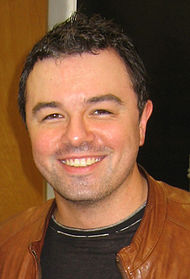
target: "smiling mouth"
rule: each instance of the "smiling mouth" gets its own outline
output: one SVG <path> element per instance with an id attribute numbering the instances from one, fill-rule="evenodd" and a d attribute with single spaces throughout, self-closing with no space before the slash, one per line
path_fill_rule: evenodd
<path id="1" fill-rule="evenodd" d="M 105 157 L 90 157 L 86 158 L 81 158 L 69 159 L 61 160 L 62 163 L 68 166 L 80 168 L 81 167 L 85 167 L 93 165 L 102 160 Z"/>

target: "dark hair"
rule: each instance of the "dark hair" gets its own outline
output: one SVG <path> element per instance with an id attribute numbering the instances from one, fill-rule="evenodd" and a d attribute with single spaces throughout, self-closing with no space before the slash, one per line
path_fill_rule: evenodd
<path id="1" fill-rule="evenodd" d="M 138 109 L 141 116 L 145 104 L 148 98 L 148 95 L 146 87 L 146 72 L 142 61 L 138 55 L 131 41 L 121 28 L 110 20 L 106 20 L 99 15 L 95 15 L 91 17 L 76 12 L 66 21 L 57 25 L 50 31 L 38 42 L 34 46 L 32 50 L 27 57 L 20 80 L 18 102 L 19 106 L 19 110 L 24 121 L 26 121 L 25 105 L 26 101 L 26 85 L 27 79 L 34 66 L 37 61 L 52 57 L 58 58 L 64 55 L 80 54 L 86 52 L 97 54 L 99 50 L 110 48 L 114 49 L 120 56 L 123 60 L 125 64 L 133 85 L 133 88 L 138 97 Z"/>

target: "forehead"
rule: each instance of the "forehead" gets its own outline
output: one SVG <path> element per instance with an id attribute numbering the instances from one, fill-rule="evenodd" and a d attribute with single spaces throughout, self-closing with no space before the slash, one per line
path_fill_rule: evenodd
<path id="1" fill-rule="evenodd" d="M 36 63 L 28 78 L 26 87 L 27 99 L 30 98 L 39 99 L 35 101 L 40 101 L 39 98 L 53 99 L 57 96 L 65 96 L 70 97 L 74 94 L 79 98 L 86 98 L 95 96 L 98 94 L 123 94 L 127 96 L 127 91 L 133 91 L 132 84 L 125 65 L 122 59 L 114 50 L 107 49 L 101 51 L 97 54 L 86 53 L 57 58 L 51 58 L 45 59 Z"/>

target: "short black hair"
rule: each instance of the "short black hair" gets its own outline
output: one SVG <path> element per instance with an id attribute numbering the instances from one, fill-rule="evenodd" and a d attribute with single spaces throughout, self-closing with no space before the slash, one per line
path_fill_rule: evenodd
<path id="1" fill-rule="evenodd" d="M 140 116 L 141 116 L 144 106 L 148 99 L 148 95 L 146 82 L 147 78 L 145 67 L 134 46 L 131 40 L 120 27 L 111 20 L 107 20 L 99 15 L 94 15 L 89 17 L 79 12 L 76 12 L 66 21 L 57 25 L 44 36 L 40 41 L 36 43 L 27 57 L 20 80 L 18 100 L 19 110 L 25 123 L 26 121 L 26 114 L 25 110 L 26 98 L 26 83 L 29 75 L 37 61 L 49 58 L 58 58 L 65 55 L 88 53 L 97 54 L 98 51 L 110 48 L 114 49 L 121 57 L 125 64 L 133 85 L 133 88 L 138 98 L 138 107 Z"/>

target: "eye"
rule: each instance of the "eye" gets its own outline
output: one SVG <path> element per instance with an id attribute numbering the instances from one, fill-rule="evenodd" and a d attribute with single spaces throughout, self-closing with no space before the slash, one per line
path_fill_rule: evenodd
<path id="1" fill-rule="evenodd" d="M 50 120 L 63 118 L 63 116 L 62 115 L 57 113 L 52 113 L 54 114 L 50 114 L 46 116 L 42 119 L 42 121 L 46 120 Z"/>
<path id="2" fill-rule="evenodd" d="M 93 114 L 94 115 L 107 115 L 114 114 L 112 112 L 104 109 L 98 109 L 94 111 Z"/>

